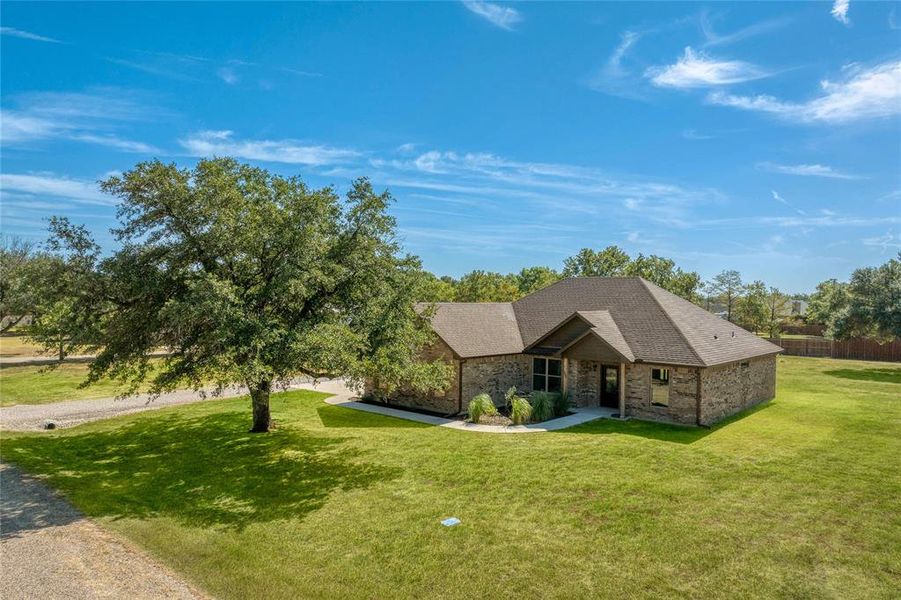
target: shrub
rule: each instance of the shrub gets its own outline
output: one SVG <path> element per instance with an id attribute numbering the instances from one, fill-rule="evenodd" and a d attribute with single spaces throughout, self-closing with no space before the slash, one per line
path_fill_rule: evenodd
<path id="1" fill-rule="evenodd" d="M 532 413 L 532 407 L 528 400 L 517 395 L 517 391 L 515 387 L 511 387 L 505 395 L 510 411 L 510 418 L 514 425 L 524 424 L 530 420 Z"/>
<path id="2" fill-rule="evenodd" d="M 569 411 L 573 404 L 570 395 L 568 391 L 564 391 L 554 395 L 553 404 L 553 411 L 555 416 L 560 417 L 565 416 Z"/>
<path id="3" fill-rule="evenodd" d="M 469 417 L 473 423 L 478 423 L 482 416 L 489 415 L 496 415 L 498 412 L 490 396 L 484 392 L 476 396 L 469 402 L 468 409 Z"/>
<path id="4" fill-rule="evenodd" d="M 533 420 L 538 422 L 547 420 L 551 418 L 556 414 L 554 410 L 557 394 L 541 391 L 531 393 L 530 400 L 532 411 L 531 415 Z"/>

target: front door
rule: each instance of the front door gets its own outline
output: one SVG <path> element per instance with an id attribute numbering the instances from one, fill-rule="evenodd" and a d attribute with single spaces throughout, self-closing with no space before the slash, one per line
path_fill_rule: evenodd
<path id="1" fill-rule="evenodd" d="M 600 403 L 602 407 L 619 408 L 619 386 L 618 367 L 612 366 L 601 366 L 601 394 Z"/>

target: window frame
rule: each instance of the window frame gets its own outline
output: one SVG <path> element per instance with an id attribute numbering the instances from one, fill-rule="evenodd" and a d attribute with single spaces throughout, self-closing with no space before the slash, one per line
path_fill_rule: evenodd
<path id="1" fill-rule="evenodd" d="M 651 406 L 669 408 L 670 390 L 670 369 L 663 367 L 655 368 L 651 367 L 649 374 L 649 380 L 650 402 Z M 665 398 L 661 401 L 655 398 L 655 389 L 660 390 L 665 390 Z M 655 379 L 655 371 L 660 373 L 659 377 Z"/>
<path id="2" fill-rule="evenodd" d="M 532 391 L 542 391 L 552 393 L 559 393 L 563 388 L 563 363 L 562 359 L 550 357 L 544 357 L 532 356 Z M 552 360 L 559 366 L 557 375 L 551 373 L 550 365 Z M 558 382 L 558 388 L 555 392 L 549 389 L 551 380 Z M 535 367 L 538 362 L 543 363 L 543 369 L 540 371 Z M 543 381 L 543 385 L 539 387 L 535 385 L 539 377 Z"/>

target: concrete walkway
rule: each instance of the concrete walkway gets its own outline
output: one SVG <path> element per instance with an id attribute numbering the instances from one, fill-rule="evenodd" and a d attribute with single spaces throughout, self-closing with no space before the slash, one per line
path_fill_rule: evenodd
<path id="1" fill-rule="evenodd" d="M 534 433 L 561 430 L 601 418 L 610 418 L 617 410 L 600 407 L 573 409 L 573 414 L 540 423 L 504 426 L 499 425 L 477 424 L 454 419 L 450 419 L 360 402 L 355 398 L 350 390 L 341 390 L 342 382 L 328 382 L 327 386 L 312 388 L 336 394 L 324 400 L 327 403 L 336 406 L 418 422 L 451 429 L 475 432 L 501 434 Z"/>
<path id="2" fill-rule="evenodd" d="M 0 477 L 3 491 L 0 503 L 0 551 L 3 566 L 0 570 L 0 598 L 8 599 L 29 598 L 47 600 L 76 598 L 143 599 L 171 598 L 186 599 L 205 598 L 202 592 L 191 587 L 159 563 L 121 538 L 102 529 L 81 515 L 75 508 L 37 480 L 6 464 L 0 464 Z"/>
<path id="3" fill-rule="evenodd" d="M 209 395 L 212 389 L 206 390 L 206 394 L 190 390 L 177 391 L 163 394 L 152 400 L 146 393 L 119 399 L 111 398 L 80 400 L 31 405 L 23 404 L 0 408 L 0 429 L 11 431 L 28 431 L 43 430 L 46 422 L 51 421 L 59 428 L 70 427 L 83 423 L 122 415 L 201 401 L 243 396 L 248 393 L 245 386 L 233 386 L 224 389 L 220 396 Z M 288 389 L 298 389 L 312 386 L 308 380 L 298 380 L 290 385 Z"/>

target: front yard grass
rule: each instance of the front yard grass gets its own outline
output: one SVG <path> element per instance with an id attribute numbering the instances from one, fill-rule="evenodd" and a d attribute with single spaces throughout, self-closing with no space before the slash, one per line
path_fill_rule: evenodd
<path id="1" fill-rule="evenodd" d="M 209 402 L 123 417 L 47 434 L 3 435 L 2 456 L 64 492 L 86 514 L 127 537 L 213 595 L 222 598 L 571 597 L 767 597 L 896 598 L 901 585 L 901 386 L 898 365 L 782 356 L 779 361 L 777 399 L 711 430 L 603 420 L 560 432 L 523 435 L 486 435 L 434 427 L 326 405 L 315 392 L 292 392 L 273 396 L 273 414 L 279 428 L 270 434 L 247 434 L 251 411 L 246 398 Z M 462 524 L 446 529 L 438 521 L 453 515 Z"/>
<path id="2" fill-rule="evenodd" d="M 72 362 L 52 367 L 48 366 L 6 366 L 0 369 L 0 406 L 4 407 L 19 404 L 40 404 L 64 401 L 113 397 L 124 391 L 125 387 L 120 382 L 110 379 L 104 379 L 84 388 L 78 387 L 86 378 L 89 364 Z"/>

